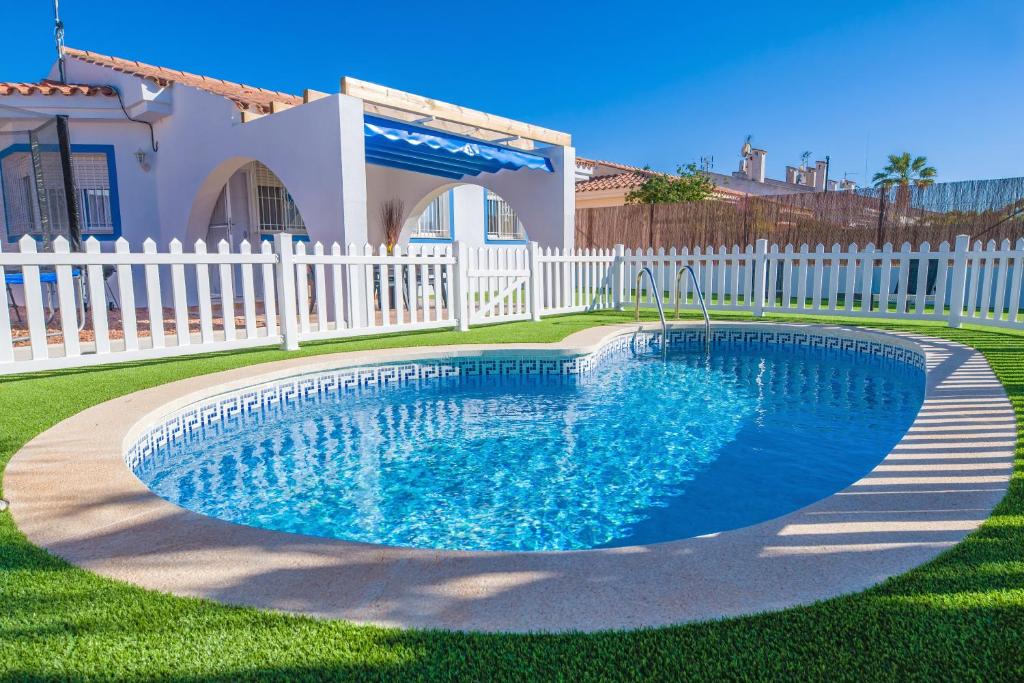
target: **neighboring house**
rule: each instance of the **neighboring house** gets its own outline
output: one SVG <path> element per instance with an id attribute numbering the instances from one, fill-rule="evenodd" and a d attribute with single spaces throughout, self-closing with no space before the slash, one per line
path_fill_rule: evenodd
<path id="1" fill-rule="evenodd" d="M 827 166 L 825 161 L 818 161 L 813 168 L 787 167 L 787 181 L 765 178 L 767 151 L 745 147 L 739 171 L 729 175 L 705 171 L 716 187 L 711 198 L 726 201 L 734 201 L 742 197 L 808 193 L 823 191 L 826 181 Z M 650 177 L 660 173 L 653 170 L 606 161 L 599 161 L 577 157 L 576 208 L 593 208 L 625 205 L 628 194 L 642 186 Z M 856 184 L 845 180 L 827 180 L 829 191 L 856 190 Z"/>
<path id="2" fill-rule="evenodd" d="M 445 243 L 457 238 L 470 244 L 509 244 L 531 239 L 545 246 L 573 246 L 575 154 L 567 134 L 347 78 L 336 95 L 307 90 L 301 97 L 71 48 L 65 51 L 66 86 L 56 82 L 57 66 L 39 83 L 0 83 L 0 230 L 7 245 L 28 233 L 44 238 L 67 232 L 66 203 L 54 122 L 56 114 L 69 116 L 76 195 L 84 234 L 108 243 L 123 235 L 136 248 L 146 237 L 163 246 L 176 237 L 189 249 L 195 239 L 259 242 L 282 232 L 324 243 L 380 244 L 385 238 L 380 216 L 382 204 L 396 199 L 405 207 L 401 242 Z"/>
<path id="3" fill-rule="evenodd" d="M 711 179 L 718 185 L 752 196 L 776 195 L 820 192 L 827 191 L 847 191 L 856 189 L 856 184 L 848 179 L 834 180 L 828 179 L 828 160 L 817 160 L 812 168 L 801 165 L 800 167 L 786 166 L 786 180 L 777 180 L 766 177 L 766 164 L 767 150 L 752 148 L 747 142 L 741 151 L 741 162 L 738 170 L 729 175 L 710 172 Z"/>
<path id="4" fill-rule="evenodd" d="M 660 175 L 658 171 L 606 161 L 600 161 L 577 157 L 576 208 L 596 208 L 625 205 L 628 194 L 642 186 L 651 176 Z M 727 201 L 733 201 L 745 194 L 723 186 L 715 179 L 716 186 L 712 198 Z"/>

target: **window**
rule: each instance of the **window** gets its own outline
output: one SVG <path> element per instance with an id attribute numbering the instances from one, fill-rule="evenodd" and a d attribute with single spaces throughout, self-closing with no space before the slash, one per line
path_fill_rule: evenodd
<path id="1" fill-rule="evenodd" d="M 286 233 L 305 236 L 307 233 L 305 224 L 295 202 L 283 184 L 272 171 L 260 162 L 254 162 L 249 166 L 250 194 L 254 205 L 258 231 L 261 237 L 273 235 L 277 233 Z"/>
<path id="2" fill-rule="evenodd" d="M 110 194 L 109 189 L 101 189 L 94 188 L 81 190 L 82 199 L 81 203 L 85 214 L 86 223 L 91 232 L 102 230 L 108 232 L 113 231 L 113 225 L 110 207 Z"/>
<path id="3" fill-rule="evenodd" d="M 436 197 L 426 208 L 418 220 L 416 232 L 412 235 L 412 239 L 439 239 L 446 240 L 451 239 L 451 216 L 453 191 L 449 190 Z"/>
<path id="4" fill-rule="evenodd" d="M 32 157 L 27 145 L 14 145 L 0 159 L 0 175 L 3 179 L 2 190 L 8 239 L 14 241 L 27 234 L 43 237 L 44 227 L 41 217 L 45 215 L 50 235 L 66 235 L 68 231 L 67 206 L 59 153 L 46 147 L 40 154 L 39 172 L 41 183 L 37 181 L 37 175 L 33 168 Z M 81 146 L 72 146 L 72 160 L 82 232 L 83 236 L 116 237 L 119 232 L 119 222 L 116 209 L 116 195 L 113 190 L 113 168 L 112 151 L 84 151 Z"/>
<path id="5" fill-rule="evenodd" d="M 525 231 L 516 213 L 508 203 L 497 194 L 489 190 L 485 190 L 485 218 L 487 240 L 525 240 Z"/>

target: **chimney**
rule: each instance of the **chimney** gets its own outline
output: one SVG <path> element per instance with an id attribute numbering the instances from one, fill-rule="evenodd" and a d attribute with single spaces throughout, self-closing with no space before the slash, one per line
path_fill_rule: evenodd
<path id="1" fill-rule="evenodd" d="M 766 163 L 766 157 L 767 151 L 755 148 L 750 151 L 746 168 L 747 172 L 747 178 L 756 182 L 762 183 L 765 181 Z"/>
<path id="2" fill-rule="evenodd" d="M 815 162 L 815 183 L 814 181 L 815 190 L 820 192 L 825 190 L 825 185 L 827 162 L 823 160 L 819 160 Z"/>

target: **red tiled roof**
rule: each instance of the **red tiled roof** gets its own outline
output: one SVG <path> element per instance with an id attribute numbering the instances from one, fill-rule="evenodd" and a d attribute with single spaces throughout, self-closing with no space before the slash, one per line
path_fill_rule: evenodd
<path id="1" fill-rule="evenodd" d="M 630 190 L 641 186 L 655 173 L 646 171 L 626 171 L 626 172 L 595 177 L 587 180 L 580 181 L 575 184 L 575 192 L 581 192 L 622 189 Z"/>
<path id="2" fill-rule="evenodd" d="M 50 80 L 43 80 L 36 83 L 8 82 L 0 82 L 0 96 L 11 95 L 31 95 L 38 94 L 50 96 L 58 95 L 114 96 L 115 92 L 112 88 L 105 86 L 84 85 L 76 84 L 64 84 Z"/>
<path id="3" fill-rule="evenodd" d="M 242 110 L 256 110 L 262 113 L 270 113 L 271 103 L 275 101 L 291 105 L 302 104 L 302 97 L 181 71 L 71 48 L 65 48 L 65 54 L 71 58 L 149 80 L 162 87 L 176 83 L 200 89 L 230 99 Z"/>
<path id="4" fill-rule="evenodd" d="M 575 192 L 619 190 L 630 191 L 639 188 L 653 175 L 659 175 L 658 172 L 641 169 L 637 170 L 595 177 L 587 180 L 579 181 L 575 184 Z M 743 192 L 720 186 L 716 186 L 711 194 L 720 199 L 734 200 L 745 195 Z"/>
<path id="5" fill-rule="evenodd" d="M 593 160 L 588 158 L 578 157 L 576 159 L 578 165 L 581 165 L 593 168 L 599 165 L 619 169 L 625 171 L 632 171 L 643 172 L 648 170 L 643 168 L 619 163 L 602 160 Z"/>

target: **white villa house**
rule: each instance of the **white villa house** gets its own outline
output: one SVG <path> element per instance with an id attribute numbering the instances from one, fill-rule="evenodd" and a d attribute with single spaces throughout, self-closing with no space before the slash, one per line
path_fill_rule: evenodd
<path id="1" fill-rule="evenodd" d="M 521 244 L 527 240 L 562 249 L 573 247 L 576 173 L 575 153 L 568 134 L 352 79 L 342 79 L 339 93 L 330 94 L 307 90 L 301 97 L 69 48 L 65 49 L 65 84 L 58 81 L 56 63 L 45 80 L 35 83 L 0 82 L 0 231 L 6 246 L 29 234 L 45 237 L 66 232 L 67 214 L 62 177 L 56 139 L 49 123 L 58 115 L 67 116 L 82 234 L 109 243 L 123 236 L 134 246 L 151 237 L 162 247 L 175 237 L 189 247 L 196 240 L 258 243 L 282 232 L 323 243 L 381 244 L 386 238 L 381 216 L 384 204 L 403 208 L 399 243 Z"/>

